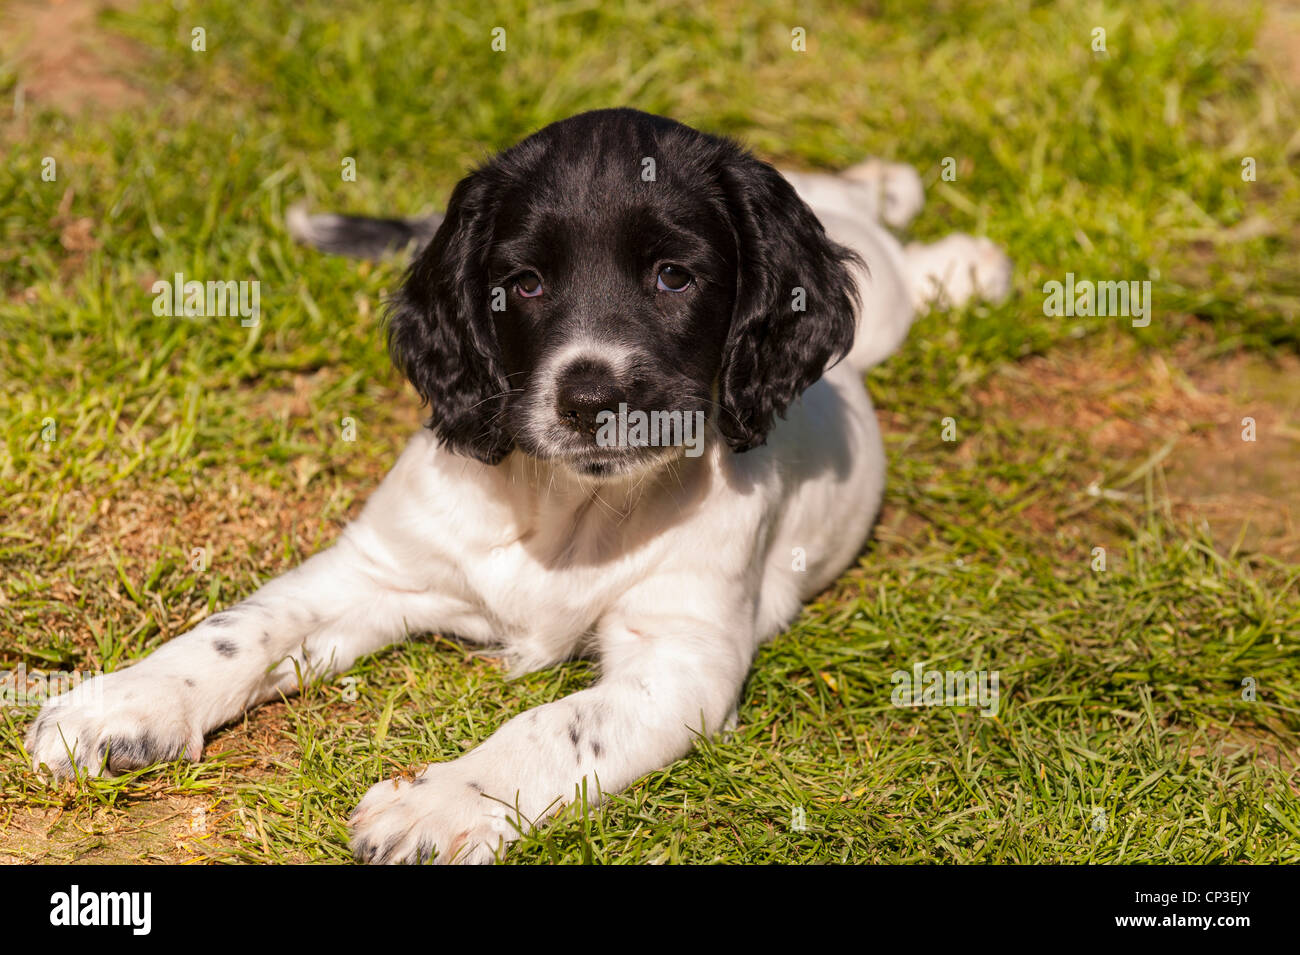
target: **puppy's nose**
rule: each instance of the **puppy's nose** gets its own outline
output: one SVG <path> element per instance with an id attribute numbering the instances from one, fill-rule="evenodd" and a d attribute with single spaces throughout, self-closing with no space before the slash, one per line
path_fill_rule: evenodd
<path id="1" fill-rule="evenodd" d="M 578 431 L 594 434 L 601 423 L 598 417 L 603 410 L 617 414 L 619 404 L 626 400 L 625 394 L 614 381 L 610 368 L 584 362 L 573 366 L 564 372 L 557 385 L 556 398 L 556 411 L 561 420 Z"/>

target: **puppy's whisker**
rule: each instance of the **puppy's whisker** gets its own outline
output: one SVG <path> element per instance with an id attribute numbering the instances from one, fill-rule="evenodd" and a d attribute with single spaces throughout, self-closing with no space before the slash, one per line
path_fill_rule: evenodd
<path id="1" fill-rule="evenodd" d="M 492 395 L 472 405 L 470 410 L 476 409 L 482 405 L 495 400 L 509 396 L 523 393 L 523 389 L 508 389 L 497 394 Z"/>

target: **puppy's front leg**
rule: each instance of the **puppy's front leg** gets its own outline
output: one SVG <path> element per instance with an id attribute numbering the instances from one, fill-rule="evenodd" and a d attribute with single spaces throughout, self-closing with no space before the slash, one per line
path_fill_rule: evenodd
<path id="1" fill-rule="evenodd" d="M 166 643 L 142 662 L 87 681 L 45 704 L 29 732 L 26 746 L 35 768 L 45 765 L 57 776 L 73 776 L 74 767 L 94 775 L 115 773 L 178 757 L 200 758 L 205 733 L 240 715 L 248 707 L 297 689 L 300 676 L 306 679 L 348 668 L 355 659 L 411 632 L 436 629 L 449 618 L 450 603 L 436 594 L 393 587 L 402 577 L 364 524 L 348 528 L 334 546 L 266 585 L 245 601 L 205 619 L 195 629 Z"/>
<path id="2" fill-rule="evenodd" d="M 734 708 L 754 648 L 748 634 L 726 631 L 698 620 L 640 615 L 614 621 L 601 630 L 603 676 L 595 686 L 516 716 L 464 757 L 430 766 L 412 782 L 394 779 L 373 786 L 351 817 L 353 850 L 361 861 L 380 863 L 438 862 L 489 863 L 511 841 L 573 800 L 585 778 L 589 803 L 598 801 L 601 793 L 616 792 L 688 752 L 696 737 L 718 730 Z"/>

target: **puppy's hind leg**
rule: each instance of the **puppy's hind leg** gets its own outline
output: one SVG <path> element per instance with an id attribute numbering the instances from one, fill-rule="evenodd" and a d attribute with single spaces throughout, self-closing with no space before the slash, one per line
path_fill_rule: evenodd
<path id="1" fill-rule="evenodd" d="M 899 163 L 890 163 L 880 159 L 869 159 L 837 174 L 806 172 L 782 172 L 806 203 L 817 213 L 881 223 L 900 229 L 906 228 L 924 206 L 924 189 L 919 175 L 913 167 Z"/>
<path id="2" fill-rule="evenodd" d="M 995 303 L 1003 302 L 1010 293 L 1012 262 L 997 245 L 987 238 L 954 233 L 933 244 L 912 243 L 904 248 L 907 277 L 914 305 L 919 309 L 932 305 L 959 307 L 976 298 Z"/>
<path id="3" fill-rule="evenodd" d="M 906 228 L 920 212 L 924 204 L 924 189 L 920 175 L 914 167 L 903 163 L 892 163 L 873 157 L 843 171 L 840 176 L 847 181 L 867 188 L 878 197 L 880 206 L 879 220 L 892 227 L 899 229 Z"/>

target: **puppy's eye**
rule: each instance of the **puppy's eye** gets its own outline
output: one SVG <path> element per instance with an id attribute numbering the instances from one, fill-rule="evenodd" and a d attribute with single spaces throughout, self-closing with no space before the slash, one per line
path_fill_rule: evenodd
<path id="1" fill-rule="evenodd" d="M 680 292 L 688 288 L 693 283 L 693 276 L 680 266 L 667 265 L 662 267 L 658 274 L 656 287 L 659 291 Z"/>
<path id="2" fill-rule="evenodd" d="M 515 288 L 521 296 L 528 298 L 541 296 L 543 289 L 542 279 L 535 273 L 530 271 L 521 274 L 515 281 Z"/>

